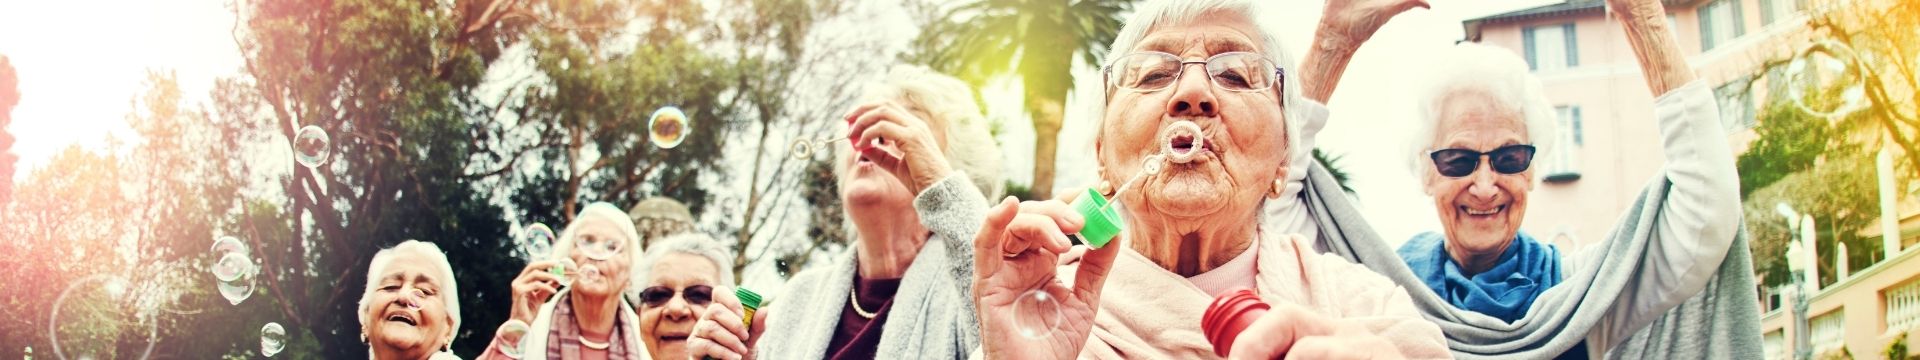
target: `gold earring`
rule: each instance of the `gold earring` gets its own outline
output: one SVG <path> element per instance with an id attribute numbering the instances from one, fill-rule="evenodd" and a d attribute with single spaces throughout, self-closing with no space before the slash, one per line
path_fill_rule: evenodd
<path id="1" fill-rule="evenodd" d="M 1286 179 L 1275 179 L 1272 184 L 1268 198 L 1273 199 L 1277 199 L 1283 196 L 1283 192 L 1285 188 L 1286 183 Z"/>

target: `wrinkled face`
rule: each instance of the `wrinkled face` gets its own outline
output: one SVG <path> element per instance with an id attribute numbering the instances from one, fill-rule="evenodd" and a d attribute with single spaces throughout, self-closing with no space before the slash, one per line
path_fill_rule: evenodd
<path id="1" fill-rule="evenodd" d="M 574 292 L 596 298 L 615 298 L 627 289 L 630 279 L 630 270 L 633 252 L 638 251 L 626 237 L 620 227 L 612 220 L 601 217 L 583 217 L 575 221 L 581 221 L 568 256 L 579 265 L 579 269 L 567 269 L 567 275 L 573 277 L 572 287 Z M 593 259 L 589 254 L 595 247 L 618 248 L 604 259 Z"/>
<path id="2" fill-rule="evenodd" d="M 915 196 L 906 185 L 907 179 L 898 178 L 891 172 L 852 149 L 849 141 L 838 143 L 844 156 L 837 157 L 836 161 L 841 168 L 839 182 L 843 203 L 855 217 L 870 211 L 892 211 L 901 207 L 910 207 Z M 895 99 L 892 104 L 927 122 L 940 149 L 946 149 L 945 138 L 946 123 L 932 116 L 918 104 L 902 99 Z M 889 139 L 875 142 L 875 147 L 897 152 L 899 144 Z M 927 154 L 937 156 L 945 154 Z"/>
<path id="3" fill-rule="evenodd" d="M 444 281 L 438 278 L 434 261 L 423 255 L 401 252 L 383 269 L 373 294 L 362 310 L 366 319 L 362 329 L 370 346 L 381 352 L 419 355 L 405 358 L 423 358 L 445 346 L 452 335 L 451 319 L 442 292 Z"/>
<path id="4" fill-rule="evenodd" d="M 1444 229 L 1448 248 L 1452 251 L 1485 256 L 1497 256 L 1514 238 L 1524 217 L 1528 192 L 1532 189 L 1533 168 L 1514 174 L 1501 174 L 1493 170 L 1487 157 L 1482 157 L 1476 169 L 1465 177 L 1446 177 L 1430 165 L 1425 175 L 1426 191 L 1433 198 Z M 1462 90 L 1446 95 L 1441 101 L 1431 150 L 1448 149 L 1464 149 L 1485 152 L 1509 145 L 1530 144 L 1523 116 L 1511 106 L 1499 104 L 1493 96 L 1477 90 Z"/>
<path id="5" fill-rule="evenodd" d="M 1158 175 L 1147 175 L 1120 199 L 1131 213 L 1143 216 L 1162 216 L 1177 219 L 1198 219 L 1213 215 L 1247 216 L 1283 174 L 1288 148 L 1280 98 L 1282 85 L 1259 91 L 1244 92 L 1225 90 L 1211 83 L 1203 65 L 1184 65 L 1176 82 L 1164 89 L 1148 92 L 1114 88 L 1106 105 L 1104 125 L 1096 142 L 1103 178 L 1117 188 L 1141 170 L 1143 160 L 1167 147 L 1169 140 L 1157 137 L 1163 129 L 1180 120 L 1190 120 L 1201 127 L 1205 140 L 1198 148 L 1174 138 L 1172 148 L 1196 153 L 1188 163 L 1168 163 Z M 1154 28 L 1131 52 L 1154 51 L 1176 55 L 1183 61 L 1204 61 L 1217 54 L 1229 52 L 1261 53 L 1258 28 L 1246 18 L 1233 13 L 1216 12 L 1204 14 L 1191 23 Z"/>
<path id="6" fill-rule="evenodd" d="M 716 276 L 720 270 L 713 261 L 697 255 L 681 253 L 673 253 L 665 256 L 656 262 L 651 269 L 644 289 L 662 288 L 673 290 L 673 296 L 658 304 L 642 301 L 639 318 L 643 341 L 654 359 L 687 359 L 686 340 L 698 318 L 698 312 L 711 301 L 700 299 L 689 301 L 685 289 L 696 286 L 713 287 L 719 285 Z"/>

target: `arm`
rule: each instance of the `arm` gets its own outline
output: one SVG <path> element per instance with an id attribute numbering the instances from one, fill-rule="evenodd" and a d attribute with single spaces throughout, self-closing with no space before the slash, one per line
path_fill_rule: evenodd
<path id="1" fill-rule="evenodd" d="M 1425 0 L 1334 0 L 1327 3 L 1323 11 L 1323 15 L 1315 32 L 1314 41 L 1311 48 L 1302 60 L 1299 73 L 1303 97 L 1323 104 L 1327 103 L 1355 52 L 1382 26 L 1391 18 L 1413 8 L 1429 8 Z"/>
<path id="2" fill-rule="evenodd" d="M 1661 3 L 1649 0 L 1609 0 L 1615 9 L 1644 72 L 1650 90 L 1656 97 L 1654 112 L 1660 127 L 1666 165 L 1659 174 L 1670 186 L 1659 206 L 1642 269 L 1629 283 L 1601 324 L 1591 334 L 1594 344 L 1609 348 L 1675 306 L 1695 295 L 1716 272 L 1728 251 L 1741 220 L 1737 177 L 1732 154 L 1714 97 L 1707 85 L 1696 81 L 1665 23 Z"/>
<path id="3" fill-rule="evenodd" d="M 943 246 L 950 276 L 955 280 L 950 284 L 958 289 L 959 298 L 953 299 L 963 306 L 960 322 L 962 341 L 969 348 L 979 345 L 978 321 L 973 301 L 972 283 L 961 279 L 972 279 L 974 275 L 973 248 L 971 240 L 975 238 L 986 216 L 987 202 L 965 174 L 957 171 L 922 191 L 916 198 L 914 203 L 923 226 L 934 234 L 929 241 L 937 243 L 928 246 Z"/>

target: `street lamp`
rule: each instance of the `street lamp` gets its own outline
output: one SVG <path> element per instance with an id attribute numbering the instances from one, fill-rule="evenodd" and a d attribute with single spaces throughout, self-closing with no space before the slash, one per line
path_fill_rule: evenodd
<path id="1" fill-rule="evenodd" d="M 1808 319 L 1808 306 L 1806 292 L 1806 271 L 1813 265 L 1809 263 L 1809 250 L 1804 248 L 1802 238 L 1799 234 L 1801 215 L 1782 201 L 1776 205 L 1776 212 L 1786 218 L 1789 225 L 1788 248 L 1785 255 L 1789 269 L 1793 303 L 1793 320 L 1795 338 L 1794 343 L 1794 358 L 1801 360 L 1811 359 L 1812 352 Z"/>

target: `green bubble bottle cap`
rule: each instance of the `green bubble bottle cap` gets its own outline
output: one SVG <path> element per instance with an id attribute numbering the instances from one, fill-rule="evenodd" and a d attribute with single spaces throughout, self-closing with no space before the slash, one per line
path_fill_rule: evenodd
<path id="1" fill-rule="evenodd" d="M 1106 245 L 1123 230 L 1123 223 L 1116 211 L 1111 207 L 1109 201 L 1093 188 L 1087 188 L 1085 194 L 1076 198 L 1071 205 L 1079 213 L 1083 216 L 1085 223 L 1080 232 L 1074 236 L 1069 236 L 1077 243 L 1083 242 L 1093 249 L 1099 249 Z"/>

